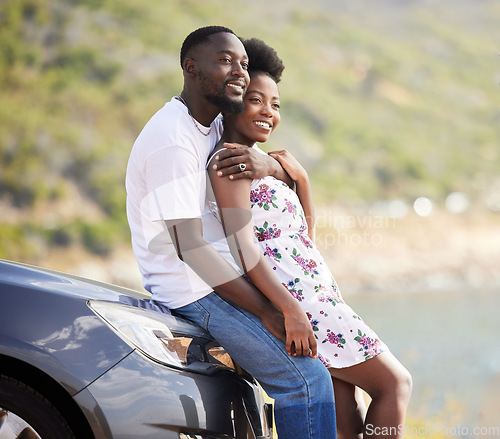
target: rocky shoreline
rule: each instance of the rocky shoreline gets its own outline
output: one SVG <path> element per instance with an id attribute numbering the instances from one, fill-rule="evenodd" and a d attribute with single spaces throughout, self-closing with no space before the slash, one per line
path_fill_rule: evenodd
<path id="1" fill-rule="evenodd" d="M 318 208 L 316 240 L 344 295 L 361 294 L 405 294 L 434 291 L 446 291 L 500 287 L 500 215 L 492 213 L 464 213 L 459 215 L 446 212 L 437 212 L 425 218 L 414 215 L 398 218 L 370 213 L 357 213 L 336 207 L 334 209 Z M 135 289 L 142 290 L 140 275 L 130 245 L 117 248 L 106 258 L 93 256 L 78 248 L 50 250 L 43 263 L 44 266 Z"/>
<path id="2" fill-rule="evenodd" d="M 339 239 L 336 245 L 323 247 L 323 252 L 343 291 L 347 293 L 413 293 L 445 290 L 443 291 L 462 290 L 472 288 L 492 288 L 500 285 L 500 215 L 491 213 L 474 213 L 452 214 L 441 210 L 428 217 L 419 217 L 414 214 L 399 219 L 374 215 L 357 217 L 357 222 L 344 221 L 345 227 L 325 229 L 346 239 Z"/>

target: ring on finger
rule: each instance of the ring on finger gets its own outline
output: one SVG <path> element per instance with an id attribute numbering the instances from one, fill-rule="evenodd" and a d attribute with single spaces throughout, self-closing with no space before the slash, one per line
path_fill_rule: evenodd
<path id="1" fill-rule="evenodd" d="M 246 170 L 246 164 L 242 163 L 240 163 L 239 165 L 238 163 L 238 167 L 240 171 L 241 172 L 242 172 Z"/>

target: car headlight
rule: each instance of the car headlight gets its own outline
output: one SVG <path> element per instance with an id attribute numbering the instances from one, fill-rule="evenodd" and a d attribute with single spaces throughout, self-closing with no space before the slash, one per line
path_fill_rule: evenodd
<path id="1" fill-rule="evenodd" d="M 235 369 L 232 359 L 222 347 L 206 332 L 198 326 L 165 313 L 112 302 L 98 301 L 89 301 L 88 306 L 99 317 L 123 340 L 133 348 L 152 360 L 162 364 L 177 368 L 186 369 L 201 373 L 210 374 L 221 368 L 228 369 Z"/>

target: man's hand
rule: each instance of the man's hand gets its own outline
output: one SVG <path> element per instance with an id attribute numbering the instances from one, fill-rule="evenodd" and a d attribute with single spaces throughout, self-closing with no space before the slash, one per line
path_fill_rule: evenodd
<path id="1" fill-rule="evenodd" d="M 234 180 L 242 178 L 259 179 L 274 173 L 276 168 L 281 165 L 272 158 L 265 154 L 263 154 L 253 148 L 238 144 L 232 143 L 224 143 L 225 149 L 219 151 L 215 158 L 216 162 L 213 166 L 217 171 L 217 177 L 227 176 Z M 241 163 L 246 167 L 243 172 L 239 166 Z"/>
<path id="2" fill-rule="evenodd" d="M 225 149 L 221 150 L 216 154 L 214 168 L 217 172 L 217 177 L 229 176 L 229 179 L 234 180 L 245 178 L 252 179 L 260 179 L 269 176 L 273 176 L 292 187 L 294 183 L 280 164 L 279 161 L 268 155 L 264 154 L 253 148 L 234 143 L 224 143 Z M 241 164 L 246 168 L 243 170 L 239 169 Z"/>

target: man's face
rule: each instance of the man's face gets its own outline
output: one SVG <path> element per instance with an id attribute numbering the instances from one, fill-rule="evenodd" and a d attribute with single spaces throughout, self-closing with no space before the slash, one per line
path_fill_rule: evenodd
<path id="1" fill-rule="evenodd" d="M 243 44 L 235 35 L 228 33 L 216 33 L 209 37 L 210 43 L 200 47 L 196 54 L 197 72 L 201 92 L 206 100 L 224 112 L 237 113 L 244 110 L 243 96 L 249 83 L 249 78 L 247 70 L 248 60 Z"/>

